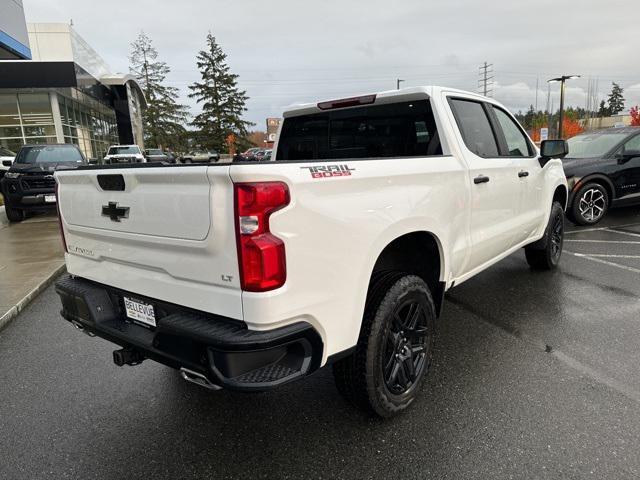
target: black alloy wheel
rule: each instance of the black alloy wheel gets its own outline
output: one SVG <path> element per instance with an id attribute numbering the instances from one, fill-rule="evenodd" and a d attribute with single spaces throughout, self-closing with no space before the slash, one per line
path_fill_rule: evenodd
<path id="1" fill-rule="evenodd" d="M 394 395 L 402 395 L 408 392 L 421 376 L 426 365 L 427 351 L 429 347 L 427 319 L 426 314 L 420 302 L 414 299 L 407 299 L 403 304 L 399 305 L 393 313 L 392 321 L 388 323 L 386 346 L 383 361 L 383 376 L 385 384 L 390 393 Z"/>

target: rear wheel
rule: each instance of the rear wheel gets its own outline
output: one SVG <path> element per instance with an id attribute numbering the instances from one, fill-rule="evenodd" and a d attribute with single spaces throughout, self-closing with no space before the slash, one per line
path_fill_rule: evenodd
<path id="1" fill-rule="evenodd" d="M 575 223 L 579 225 L 592 225 L 597 223 L 603 218 L 607 211 L 609 206 L 609 196 L 607 191 L 602 185 L 595 183 L 589 183 L 581 187 L 576 194 L 570 210 L 570 219 Z"/>
<path id="2" fill-rule="evenodd" d="M 10 207 L 9 205 L 5 205 L 5 212 L 9 222 L 15 223 L 23 221 L 25 217 L 25 212 L 22 210 Z"/>
<path id="3" fill-rule="evenodd" d="M 399 272 L 387 272 L 378 275 L 373 280 L 369 291 L 359 339 L 354 354 L 333 364 L 333 372 L 338 390 L 345 398 L 358 407 L 377 416 L 391 417 L 405 410 L 416 398 L 431 362 L 436 331 L 436 321 L 435 306 L 428 287 L 421 278 Z"/>
<path id="4" fill-rule="evenodd" d="M 531 268 L 538 270 L 551 270 L 556 268 L 559 262 L 562 253 L 564 234 L 564 212 L 560 202 L 554 201 L 552 205 L 550 217 L 543 238 L 536 242 L 525 247 L 525 253 L 526 259 Z"/>

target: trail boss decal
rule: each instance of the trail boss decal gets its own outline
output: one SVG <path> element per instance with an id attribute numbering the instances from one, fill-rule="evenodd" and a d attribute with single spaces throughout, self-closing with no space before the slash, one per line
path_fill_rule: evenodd
<path id="1" fill-rule="evenodd" d="M 343 165 L 328 165 L 322 166 L 302 167 L 299 168 L 303 169 L 308 169 L 310 173 L 312 178 L 317 179 L 335 177 L 339 177 L 350 176 L 353 174 L 351 172 L 356 170 L 355 168 L 351 168 L 347 164 Z"/>

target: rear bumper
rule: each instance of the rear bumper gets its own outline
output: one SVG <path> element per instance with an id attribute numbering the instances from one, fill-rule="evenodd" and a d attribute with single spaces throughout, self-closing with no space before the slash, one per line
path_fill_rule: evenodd
<path id="1" fill-rule="evenodd" d="M 85 331 L 137 352 L 144 357 L 178 369 L 187 369 L 203 375 L 215 385 L 234 390 L 265 390 L 306 376 L 319 368 L 323 352 L 323 344 L 320 336 L 310 324 L 302 322 L 267 331 L 250 331 L 243 322 L 189 309 L 116 289 L 80 278 L 66 275 L 56 282 L 56 292 L 61 296 L 63 317 Z M 154 306 L 157 326 L 153 329 L 134 323 L 125 316 L 123 296 L 132 297 Z"/>

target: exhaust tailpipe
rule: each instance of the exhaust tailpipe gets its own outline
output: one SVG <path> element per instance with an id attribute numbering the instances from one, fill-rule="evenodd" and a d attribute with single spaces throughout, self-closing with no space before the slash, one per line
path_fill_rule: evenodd
<path id="1" fill-rule="evenodd" d="M 70 321 L 74 327 L 78 330 L 82 332 L 91 337 L 95 337 L 96 335 L 92 332 L 88 331 L 81 323 L 74 320 Z"/>
<path id="2" fill-rule="evenodd" d="M 207 377 L 202 374 L 183 367 L 180 369 L 180 373 L 183 379 L 189 382 L 196 384 L 200 386 L 214 391 L 223 389 L 222 387 L 211 382 Z"/>

